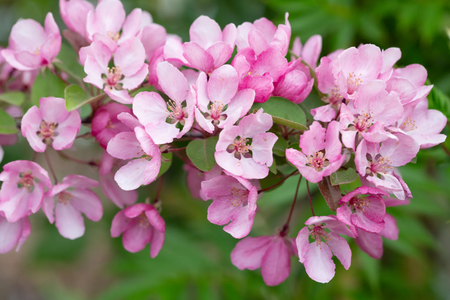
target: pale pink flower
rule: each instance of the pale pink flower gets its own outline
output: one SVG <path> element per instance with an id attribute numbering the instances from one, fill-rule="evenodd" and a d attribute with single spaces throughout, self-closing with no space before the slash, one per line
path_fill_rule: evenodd
<path id="1" fill-rule="evenodd" d="M 264 282 L 269 286 L 273 286 L 281 284 L 289 275 L 291 266 L 290 257 L 296 255 L 297 250 L 293 239 L 277 235 L 271 236 L 248 237 L 238 242 L 231 253 L 231 260 L 234 265 L 241 270 L 247 269 L 252 270 L 261 268 L 261 272 Z"/>
<path id="2" fill-rule="evenodd" d="M 212 179 L 222 174 L 222 169 L 216 164 L 210 171 L 204 172 L 189 164 L 184 164 L 183 168 L 186 172 L 186 183 L 189 190 L 193 198 L 205 200 L 210 200 L 203 193 L 201 189 L 201 183 L 208 180 Z"/>
<path id="3" fill-rule="evenodd" d="M 109 97 L 114 100 L 124 104 L 130 104 L 133 100 L 128 93 L 128 90 L 136 88 L 143 82 L 148 73 L 148 66 L 145 62 L 145 50 L 141 42 L 136 38 L 131 38 L 118 46 L 113 59 L 114 67 L 109 68 L 109 63 L 112 58 L 113 54 L 107 46 L 100 41 L 94 41 L 91 45 L 80 50 L 80 58 L 87 76 L 82 80 L 104 90 Z M 118 0 L 108 0 L 115 2 Z"/>
<path id="4" fill-rule="evenodd" d="M 160 251 L 163 245 L 165 237 L 165 231 L 166 227 L 163 219 L 159 214 L 157 210 L 153 205 L 140 203 L 127 207 L 127 208 L 117 213 L 113 219 L 111 227 L 111 237 L 119 237 L 122 233 L 122 242 L 125 249 L 132 253 L 140 251 L 145 248 L 146 244 L 150 244 L 150 254 L 151 258 L 156 257 Z"/>
<path id="5" fill-rule="evenodd" d="M 118 160 L 107 153 L 107 151 L 104 151 L 100 163 L 100 183 L 102 190 L 106 197 L 110 199 L 117 206 L 122 209 L 126 205 L 131 205 L 135 203 L 138 198 L 138 194 L 136 190 L 130 191 L 126 191 L 120 188 L 116 181 L 114 179 L 114 175 L 118 170 L 121 167 L 127 163 L 122 160 Z"/>
<path id="6" fill-rule="evenodd" d="M 297 167 L 302 176 L 309 181 L 315 183 L 319 182 L 325 177 L 338 170 L 343 163 L 345 158 L 345 156 L 341 154 L 342 146 L 339 137 L 339 123 L 334 121 L 329 124 L 327 129 L 323 128 L 318 121 L 314 121 L 309 130 L 306 131 L 300 138 L 300 144 L 301 152 L 291 148 L 286 150 L 286 156 L 287 160 Z"/>
<path id="7" fill-rule="evenodd" d="M 215 69 L 226 63 L 230 58 L 233 52 L 235 46 L 236 32 L 236 26 L 231 23 L 226 26 L 223 32 L 217 22 L 206 16 L 199 16 L 192 24 L 189 31 L 190 37 L 190 41 L 183 44 L 179 40 L 171 39 L 165 46 L 164 53 L 165 59 L 172 61 L 173 59 L 179 63 L 209 74 Z"/>
<path id="8" fill-rule="evenodd" d="M 102 204 L 98 196 L 90 189 L 98 186 L 98 182 L 81 175 L 68 175 L 62 181 L 62 183 L 57 184 L 45 195 L 43 203 L 43 208 L 44 212 L 51 223 L 55 222 L 55 224 L 60 234 L 67 239 L 75 239 L 84 235 L 85 229 L 84 221 L 82 213 L 89 219 L 96 222 L 100 220 L 103 214 L 103 209 Z"/>
<path id="9" fill-rule="evenodd" d="M 265 178 L 268 174 L 269 168 L 273 163 L 272 148 L 278 138 L 274 133 L 267 132 L 273 125 L 272 117 L 268 114 L 263 113 L 263 109 L 259 109 L 255 114 L 251 114 L 241 119 L 237 126 L 231 126 L 224 128 L 219 135 L 219 139 L 216 145 L 215 160 L 220 167 L 234 175 L 242 177 L 246 179 L 258 179 Z"/>
<path id="10" fill-rule="evenodd" d="M 102 148 L 106 149 L 109 140 L 117 134 L 121 132 L 128 131 L 132 130 L 129 128 L 118 119 L 118 115 L 123 112 L 131 113 L 132 111 L 129 107 L 116 103 L 110 102 L 96 110 L 94 116 L 92 120 L 91 133 L 99 143 Z"/>
<path id="11" fill-rule="evenodd" d="M 10 251 L 16 246 L 16 253 L 25 241 L 31 232 L 31 228 L 29 220 L 26 216 L 22 218 L 15 222 L 8 222 L 4 217 L 0 215 L 0 254 L 6 253 Z"/>
<path id="12" fill-rule="evenodd" d="M 315 69 L 319 58 L 322 47 L 322 37 L 319 35 L 312 35 L 306 42 L 303 46 L 298 36 L 294 40 L 291 52 L 291 60 L 294 60 L 298 58 L 307 63 L 311 68 Z"/>
<path id="13" fill-rule="evenodd" d="M 216 126 L 219 128 L 223 128 L 228 125 L 233 125 L 249 111 L 254 101 L 255 91 L 251 89 L 245 89 L 237 91 L 239 81 L 238 74 L 232 66 L 225 65 L 213 71 L 208 81 L 206 74 L 202 72 L 197 81 L 197 105 L 195 114 L 195 118 L 198 124 L 206 131 L 210 133 L 214 131 Z"/>
<path id="14" fill-rule="evenodd" d="M 419 145 L 415 143 L 414 139 L 407 135 L 399 133 L 395 133 L 395 139 L 389 139 L 381 143 L 371 143 L 364 140 L 358 146 L 355 153 L 355 162 L 357 170 L 361 177 L 375 186 L 390 193 L 394 193 L 398 199 L 405 199 L 405 192 L 404 185 L 394 173 L 393 168 L 405 165 L 415 157 L 419 150 Z"/>
<path id="15" fill-rule="evenodd" d="M 258 196 L 259 181 L 255 180 L 250 181 L 226 172 L 227 175 L 220 175 L 211 179 L 201 183 L 201 191 L 203 199 L 212 199 L 213 201 L 208 210 L 208 219 L 211 223 L 219 225 L 226 225 L 223 230 L 229 233 L 235 238 L 242 238 L 248 235 L 252 227 L 257 207 L 256 203 Z"/>
<path id="16" fill-rule="evenodd" d="M 353 191 L 348 193 L 340 199 L 339 204 L 343 204 L 341 207 L 337 208 L 336 215 L 339 220 L 348 225 L 355 235 L 357 235 L 357 228 L 359 228 L 369 232 L 378 233 L 384 229 L 384 220 L 386 212 L 386 207 L 382 198 L 382 196 L 388 196 L 387 193 L 379 189 L 365 186 L 361 186 Z M 361 197 L 364 195 L 369 195 L 365 197 Z"/>
<path id="17" fill-rule="evenodd" d="M 47 97 L 49 98 L 41 98 L 39 108 L 36 106 L 31 107 L 25 114 L 22 119 L 21 131 L 23 136 L 26 137 L 33 150 L 37 152 L 45 152 L 47 145 L 51 145 L 56 150 L 63 150 L 71 147 L 81 127 L 81 120 L 78 111 L 74 111 L 68 112 L 65 105 L 65 100 L 61 98 Z"/>
<path id="18" fill-rule="evenodd" d="M 68 29 L 81 35 L 84 39 L 89 40 L 88 35 L 86 30 L 87 16 L 89 12 L 94 10 L 94 5 L 88 1 L 84 0 L 59 0 L 59 5 L 60 13 L 61 17 L 68 28 Z"/>
<path id="19" fill-rule="evenodd" d="M 0 212 L 4 214 L 8 222 L 15 222 L 22 218 L 38 211 L 41 206 L 45 187 L 51 188 L 51 182 L 47 172 L 40 166 L 36 163 L 29 161 L 21 160 L 17 160 L 4 165 L 2 174 L 0 172 L 0 181 L 3 181 L 0 192 Z"/>
<path id="20" fill-rule="evenodd" d="M 323 283 L 329 282 L 335 276 L 335 265 L 332 259 L 333 254 L 337 257 L 347 271 L 351 264 L 351 251 L 347 241 L 339 235 L 343 234 L 354 238 L 354 234 L 347 228 L 345 224 L 338 220 L 334 215 L 330 216 L 314 216 L 309 218 L 305 223 L 307 226 L 300 230 L 296 239 L 296 243 L 298 251 L 299 261 L 304 264 L 306 272 L 310 278 L 318 282 Z M 314 240 L 311 244 L 309 241 L 310 236 Z"/>
<path id="21" fill-rule="evenodd" d="M 258 55 L 269 48 L 273 48 L 280 52 L 285 57 L 288 51 L 291 35 L 291 27 L 288 20 L 289 14 L 285 13 L 285 24 L 281 24 L 277 27 L 272 22 L 265 18 L 260 18 L 253 23 L 246 22 L 238 26 L 237 31 L 236 43 L 238 51 L 248 47 L 251 47 L 255 52 Z"/>
<path id="22" fill-rule="evenodd" d="M 108 153 L 113 157 L 124 160 L 130 160 L 126 165 L 121 167 L 116 173 L 114 178 L 121 189 L 128 191 L 137 189 L 140 185 L 148 185 L 156 179 L 161 166 L 161 153 L 159 148 L 152 140 L 142 127 L 136 127 L 133 132 L 121 132 L 109 141 L 107 148 Z"/>
<path id="23" fill-rule="evenodd" d="M 187 80 L 180 71 L 168 62 L 160 62 L 157 67 L 157 72 L 160 86 L 165 94 L 170 98 L 168 104 L 157 92 L 142 92 L 136 95 L 133 104 L 133 113 L 139 120 L 141 124 L 145 126 L 145 130 L 156 144 L 160 144 L 171 143 L 174 138 L 179 138 L 189 131 L 194 121 L 195 97 L 195 91 L 189 87 Z M 183 126 L 181 130 L 177 127 L 177 123 Z"/>
<path id="24" fill-rule="evenodd" d="M 50 65 L 59 53 L 61 46 L 61 36 L 57 25 L 51 13 L 48 13 L 45 20 L 45 29 L 37 22 L 31 19 L 20 19 L 13 27 L 9 39 L 8 49 L 2 50 L 2 55 L 10 65 L 19 70 L 26 71 L 38 69 Z"/>

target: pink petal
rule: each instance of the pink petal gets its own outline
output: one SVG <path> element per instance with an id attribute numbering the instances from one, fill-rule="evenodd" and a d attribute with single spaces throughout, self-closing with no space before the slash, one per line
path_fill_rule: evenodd
<path id="1" fill-rule="evenodd" d="M 16 222 L 9 222 L 4 218 L 0 216 L 0 254 L 6 253 L 10 251 L 15 247 L 19 240 L 21 236 L 22 232 L 22 221 L 20 220 Z"/>
<path id="2" fill-rule="evenodd" d="M 397 240 L 398 238 L 399 230 L 395 219 L 392 215 L 388 214 L 387 213 L 384 219 L 385 223 L 385 227 L 380 233 L 380 235 L 386 238 L 393 240 Z"/>
<path id="3" fill-rule="evenodd" d="M 261 267 L 262 259 L 272 241 L 272 237 L 264 236 L 259 237 L 248 237 L 238 242 L 234 248 L 231 253 L 231 263 L 241 270 L 247 269 L 254 270 Z"/>
<path id="4" fill-rule="evenodd" d="M 135 191 L 125 191 L 120 188 L 116 182 L 112 173 L 108 173 L 100 176 L 100 183 L 104 194 L 108 198 L 116 205 L 120 208 L 122 208 L 126 205 L 132 205 L 137 201 L 138 197 L 138 193 Z"/>
<path id="5" fill-rule="evenodd" d="M 172 100 L 182 102 L 187 96 L 189 87 L 186 79 L 182 73 L 176 68 L 168 62 L 160 62 L 157 67 L 157 72 L 159 83 L 164 91 Z"/>
<path id="6" fill-rule="evenodd" d="M 208 98 L 214 101 L 222 102 L 224 104 L 228 104 L 235 95 L 237 90 L 239 81 L 237 72 L 232 66 L 228 65 L 224 65 L 213 72 L 210 77 L 207 86 L 207 92 Z"/>
<path id="7" fill-rule="evenodd" d="M 133 37 L 119 45 L 114 56 L 114 63 L 116 67 L 120 69 L 125 77 L 131 76 L 135 74 L 144 66 L 145 56 L 145 50 L 142 44 L 139 39 Z"/>
<path id="8" fill-rule="evenodd" d="M 144 158 L 139 158 L 132 160 L 122 167 L 117 171 L 114 177 L 120 188 L 126 191 L 134 190 L 143 184 L 145 180 L 144 177 L 146 170 L 147 165 L 148 166 L 149 162 Z"/>
<path id="9" fill-rule="evenodd" d="M 213 58 L 213 62 L 214 68 L 217 68 L 225 64 L 231 57 L 233 52 L 233 48 L 228 44 L 224 42 L 218 42 L 208 48 L 206 52 Z"/>
<path id="10" fill-rule="evenodd" d="M 58 229 L 59 233 L 64 237 L 70 239 L 75 239 L 80 237 L 84 235 L 85 230 L 84 221 L 82 216 L 80 212 L 74 208 L 71 204 L 67 203 L 68 204 L 56 203 L 56 222 L 55 224 Z"/>
<path id="11" fill-rule="evenodd" d="M 269 169 L 266 165 L 258 163 L 252 158 L 249 158 L 241 157 L 241 159 L 238 163 L 241 167 L 243 171 L 242 175 L 239 175 L 244 178 L 249 179 L 261 179 L 267 177 L 268 173 L 269 173 Z M 233 175 L 238 175 L 239 177 L 238 173 Z"/>
<path id="12" fill-rule="evenodd" d="M 290 255 L 289 250 L 285 243 L 284 238 L 280 237 L 276 237 L 272 243 L 269 246 L 262 259 L 261 266 L 261 271 L 264 282 L 269 286 L 273 286 L 277 285 L 281 283 L 289 276 L 290 270 Z"/>
<path id="13" fill-rule="evenodd" d="M 150 136 L 154 142 L 154 143 L 159 145 L 164 144 L 170 143 L 177 137 L 180 132 L 178 128 L 177 129 L 176 124 L 171 124 L 167 123 L 164 121 L 165 122 L 161 122 L 154 124 L 150 123 L 145 126 L 145 130 Z"/>
<path id="14" fill-rule="evenodd" d="M 300 138 L 300 147 L 303 153 L 307 155 L 311 155 L 320 150 L 325 149 L 326 143 L 325 144 L 326 133 L 326 129 L 321 126 L 319 122 L 314 121 L 309 130 L 304 133 Z"/>
<path id="15" fill-rule="evenodd" d="M 139 141 L 138 141 L 134 132 L 121 132 L 111 139 L 108 144 L 107 150 L 110 155 L 117 158 L 125 160 L 126 159 L 130 159 L 140 157 L 145 154 L 140 145 Z"/>
<path id="16" fill-rule="evenodd" d="M 157 209 L 152 206 L 152 209 L 145 211 L 145 215 L 146 215 L 151 225 L 158 231 L 164 233 L 166 229 L 165 223 L 164 220 L 159 214 L 157 210 Z"/>
<path id="17" fill-rule="evenodd" d="M 312 35 L 306 42 L 303 48 L 303 50 L 301 54 L 302 58 L 307 64 L 313 68 L 316 68 L 317 62 L 320 55 L 321 50 L 322 46 L 322 37 L 319 35 Z"/>
<path id="18" fill-rule="evenodd" d="M 46 216 L 51 224 L 53 224 L 55 220 L 54 214 L 55 205 L 55 201 L 54 197 L 46 195 L 45 197 L 44 195 L 42 206 L 43 211 Z"/>
<path id="19" fill-rule="evenodd" d="M 157 49 L 165 44 L 167 37 L 166 29 L 162 26 L 157 24 L 149 24 L 143 28 L 142 32 L 140 36 L 141 41 L 145 49 L 146 55 L 148 60 L 150 60 Z"/>
<path id="20" fill-rule="evenodd" d="M 274 145 L 278 138 L 275 134 L 270 132 L 266 133 L 259 134 L 254 136 L 252 142 L 252 150 L 253 158 L 255 162 L 269 166 L 273 165 L 273 158 L 272 149 Z"/>
<path id="21" fill-rule="evenodd" d="M 122 240 L 124 248 L 128 251 L 133 253 L 138 252 L 145 248 L 146 244 L 147 244 L 151 241 L 154 230 L 152 226 L 141 226 L 139 222 L 134 222 L 134 225 L 130 227 L 123 232 Z"/>
<path id="22" fill-rule="evenodd" d="M 251 230 L 253 224 L 254 218 L 249 218 L 248 214 L 245 210 L 241 209 L 237 215 L 236 214 L 231 222 L 231 223 L 224 227 L 224 231 L 232 235 L 234 238 L 239 239 L 244 237 L 248 235 Z"/>
<path id="23" fill-rule="evenodd" d="M 153 234 L 150 244 L 150 256 L 151 258 L 155 258 L 159 253 L 164 243 L 165 237 L 165 233 L 154 229 Z"/>
<path id="24" fill-rule="evenodd" d="M 167 105 L 160 95 L 154 92 L 142 92 L 137 94 L 133 102 L 133 114 L 138 118 L 140 122 L 144 125 L 151 123 L 165 122 L 168 115 L 167 109 Z"/>
<path id="25" fill-rule="evenodd" d="M 330 232 L 330 238 L 332 239 L 327 240 L 327 243 L 333 253 L 340 261 L 346 270 L 348 270 L 351 264 L 351 259 L 352 253 L 347 241 L 343 238 L 334 233 Z"/>
<path id="26" fill-rule="evenodd" d="M 213 71 L 215 65 L 213 56 L 196 43 L 194 42 L 188 42 L 183 44 L 184 57 L 188 61 L 190 66 L 194 68 L 204 72 L 209 73 Z"/>
<path id="27" fill-rule="evenodd" d="M 114 217 L 112 221 L 110 232 L 112 237 L 117 237 L 121 235 L 126 229 L 131 219 L 125 216 L 124 212 L 123 211 L 119 211 Z"/>
<path id="28" fill-rule="evenodd" d="M 85 189 L 75 189 L 69 192 L 73 197 L 72 202 L 72 206 L 77 210 L 85 214 L 87 218 L 91 220 L 96 222 L 100 220 L 103 214 L 103 209 L 102 204 L 98 196 L 93 192 L 89 190 Z"/>
<path id="29" fill-rule="evenodd" d="M 204 49 L 206 49 L 216 42 L 222 41 L 222 32 L 220 27 L 217 22 L 210 18 L 206 16 L 200 16 L 193 22 L 190 28 L 189 32 L 191 41 L 195 42 Z"/>
<path id="30" fill-rule="evenodd" d="M 383 243 L 380 234 L 367 232 L 361 229 L 358 229 L 358 235 L 355 239 L 356 244 L 365 252 L 370 256 L 375 259 L 379 259 L 382 257 L 383 253 Z"/>
<path id="31" fill-rule="evenodd" d="M 332 259 L 332 253 L 326 243 L 321 243 L 319 246 L 315 243 L 310 243 L 304 257 L 304 262 L 305 270 L 309 277 L 314 280 L 321 283 L 327 283 L 334 277 L 335 273 L 335 265 Z"/>
<path id="32" fill-rule="evenodd" d="M 138 87 L 145 79 L 149 72 L 147 64 L 142 64 L 142 67 L 133 75 L 124 78 L 120 81 L 122 84 L 122 88 L 128 90 L 134 89 Z M 127 102 L 131 103 L 128 101 L 127 101 Z"/>
<path id="33" fill-rule="evenodd" d="M 299 232 L 295 240 L 298 252 L 297 254 L 301 263 L 305 263 L 305 257 L 307 250 L 308 252 L 309 244 L 309 240 L 310 232 L 308 228 L 309 227 L 303 227 Z"/>

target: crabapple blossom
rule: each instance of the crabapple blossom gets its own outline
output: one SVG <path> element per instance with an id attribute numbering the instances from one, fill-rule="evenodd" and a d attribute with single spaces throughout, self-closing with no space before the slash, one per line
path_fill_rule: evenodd
<path id="1" fill-rule="evenodd" d="M 111 227 L 111 237 L 119 237 L 122 233 L 122 242 L 125 249 L 132 253 L 140 251 L 145 248 L 146 244 L 150 244 L 150 255 L 152 259 L 157 256 L 163 245 L 165 237 L 165 231 L 166 227 L 163 219 L 159 214 L 156 208 L 152 204 L 137 203 L 139 204 L 132 205 L 117 213 L 113 219 Z"/>
<path id="2" fill-rule="evenodd" d="M 65 105 L 65 100 L 61 98 L 48 97 L 39 99 L 40 107 L 32 106 L 25 114 L 22 119 L 21 131 L 23 136 L 26 137 L 33 150 L 37 152 L 45 152 L 47 145 L 51 145 L 56 150 L 63 150 L 71 147 L 81 126 L 81 120 L 78 111 L 74 111 L 68 112 Z"/>
<path id="3" fill-rule="evenodd" d="M 123 112 L 131 113 L 133 111 L 128 107 L 117 103 L 111 102 L 103 106 L 102 106 L 96 111 L 92 120 L 91 133 L 96 139 L 99 143 L 101 147 L 106 148 L 109 141 L 112 138 L 117 134 L 124 131 L 131 131 L 131 129 L 129 128 L 118 119 L 118 115 Z"/>
<path id="4" fill-rule="evenodd" d="M 278 285 L 284 281 L 289 275 L 291 266 L 290 257 L 295 256 L 297 251 L 295 243 L 293 239 L 283 236 L 277 235 L 270 236 L 248 237 L 238 242 L 231 253 L 231 260 L 234 265 L 241 270 L 246 269 L 253 270 L 261 268 L 261 273 L 264 281 L 267 285 L 272 286 Z"/>
<path id="5" fill-rule="evenodd" d="M 186 172 L 186 183 L 189 190 L 193 198 L 205 200 L 210 200 L 203 193 L 201 188 L 201 184 L 203 181 L 207 181 L 221 175 L 223 170 L 216 164 L 210 171 L 204 172 L 188 164 L 184 164 L 183 168 Z"/>
<path id="6" fill-rule="evenodd" d="M 357 228 L 359 228 L 369 232 L 378 233 L 384 229 L 384 220 L 386 212 L 386 208 L 382 196 L 389 196 L 385 191 L 375 188 L 365 186 L 361 186 L 343 196 L 339 203 L 343 205 L 338 208 L 336 215 L 339 220 L 348 225 L 355 235 L 357 235 Z M 362 195 L 369 195 L 366 197 L 362 197 Z"/>
<path id="7" fill-rule="evenodd" d="M 189 131 L 193 124 L 194 120 L 195 98 L 195 91 L 188 85 L 187 80 L 180 71 L 168 62 L 160 62 L 157 67 L 157 74 L 159 79 L 159 83 L 164 93 L 168 95 L 170 99 L 168 103 L 156 92 L 142 92 L 136 95 L 133 104 L 133 113 L 145 127 L 146 132 L 150 135 L 151 139 L 157 144 L 163 144 L 172 142 L 174 138 L 179 138 Z M 183 126 L 182 131 L 177 127 L 178 123 Z"/>
<path id="8" fill-rule="evenodd" d="M 16 222 L 22 218 L 38 211 L 41 206 L 44 195 L 45 188 L 51 188 L 51 182 L 47 172 L 41 166 L 34 162 L 22 160 L 19 160 L 8 163 L 3 166 L 3 171 L 0 175 L 0 181 L 3 181 L 0 191 L 0 213 L 5 217 L 8 222 Z"/>
<path id="9" fill-rule="evenodd" d="M 114 100 L 124 104 L 130 104 L 133 100 L 127 91 L 136 88 L 143 82 L 148 73 L 148 66 L 145 62 L 145 50 L 139 39 L 133 37 L 119 45 L 114 55 L 114 67 L 108 67 L 113 54 L 107 46 L 100 41 L 94 41 L 91 45 L 80 50 L 80 60 L 84 65 L 84 69 L 87 75 L 83 80 L 87 83 L 90 83 L 99 88 L 104 90 L 109 97 Z M 108 0 L 107 2 L 115 2 L 118 0 Z"/>
<path id="10" fill-rule="evenodd" d="M 288 161 L 292 163 L 307 180 L 311 182 L 316 183 L 320 181 L 325 177 L 338 170 L 343 163 L 345 158 L 341 153 L 342 146 L 339 140 L 339 123 L 334 121 L 329 124 L 327 129 L 323 127 L 315 120 L 308 130 L 300 137 L 300 144 L 301 152 L 291 148 L 286 150 L 286 157 Z"/>
<path id="11" fill-rule="evenodd" d="M 322 47 L 322 37 L 319 35 L 312 35 L 306 42 L 303 46 L 299 37 L 294 38 L 293 46 L 291 52 L 292 53 L 291 60 L 295 60 L 297 58 L 301 58 L 305 62 L 312 68 L 314 69 L 316 68 L 319 57 Z"/>
<path id="12" fill-rule="evenodd" d="M 161 153 L 159 148 L 152 140 L 142 127 L 136 127 L 133 132 L 122 132 L 118 134 L 109 141 L 107 148 L 107 152 L 113 157 L 124 160 L 131 160 L 117 171 L 114 178 L 121 189 L 128 191 L 137 189 L 140 185 L 146 185 L 152 182 L 157 178 L 161 165 Z"/>
<path id="13" fill-rule="evenodd" d="M 100 183 L 102 190 L 106 197 L 110 199 L 117 206 L 122 209 L 126 205 L 132 205 L 137 201 L 138 197 L 138 193 L 134 190 L 130 191 L 126 191 L 120 188 L 117 183 L 114 179 L 114 175 L 120 167 L 121 167 L 127 163 L 123 160 L 119 160 L 109 155 L 107 151 L 104 151 L 100 163 Z"/>
<path id="14" fill-rule="evenodd" d="M 96 222 L 100 220 L 103 214 L 103 208 L 99 198 L 90 188 L 98 187 L 98 182 L 81 175 L 68 175 L 63 179 L 61 183 L 55 185 L 46 194 L 43 201 L 43 209 L 51 224 L 54 222 L 60 234 L 67 239 L 75 239 L 84 235 L 85 229 L 84 220 L 81 214 L 82 213 L 89 219 Z"/>
<path id="15" fill-rule="evenodd" d="M 214 156 L 217 163 L 220 167 L 234 175 L 242 177 L 246 179 L 258 179 L 265 178 L 268 174 L 269 168 L 273 163 L 272 148 L 278 138 L 274 133 L 267 132 L 273 125 L 272 117 L 268 114 L 263 113 L 263 109 L 259 109 L 255 114 L 251 114 L 242 118 L 237 126 L 228 126 L 220 133 Z"/>
<path id="16" fill-rule="evenodd" d="M 239 81 L 238 75 L 235 69 L 229 65 L 225 65 L 213 71 L 208 81 L 206 74 L 202 72 L 197 81 L 197 106 L 195 112 L 195 119 L 202 128 L 209 133 L 213 133 L 215 126 L 222 129 L 226 126 L 235 124 L 238 119 L 246 115 L 250 109 L 254 101 L 255 95 L 255 91 L 251 89 L 244 89 L 237 92 Z"/>
<path id="17" fill-rule="evenodd" d="M 305 223 L 307 226 L 300 230 L 296 239 L 296 243 L 298 251 L 299 261 L 304 264 L 306 272 L 310 278 L 318 282 L 323 283 L 329 282 L 335 276 L 335 265 L 332 259 L 333 254 L 337 257 L 347 271 L 351 263 L 351 251 L 347 241 L 339 235 L 343 234 L 354 238 L 354 234 L 347 228 L 345 224 L 338 220 L 334 215 L 330 216 L 314 216 L 309 218 Z M 309 236 L 315 241 L 309 244 Z"/>
<path id="18" fill-rule="evenodd" d="M 13 27 L 9 39 L 9 44 L 7 49 L 2 50 L 2 55 L 9 64 L 15 68 L 22 71 L 28 71 L 37 69 L 51 65 L 53 61 L 59 53 L 61 46 L 61 36 L 57 25 L 53 17 L 52 13 L 48 13 L 45 20 L 44 28 L 37 22 L 31 19 L 25 19 L 19 20 Z"/>
<path id="19" fill-rule="evenodd" d="M 0 215 L 0 254 L 6 253 L 10 251 L 15 247 L 18 252 L 21 246 L 25 241 L 31 232 L 31 228 L 29 220 L 26 216 L 20 219 L 15 222 L 8 222 L 4 217 Z"/>
<path id="20" fill-rule="evenodd" d="M 235 176 L 225 171 L 226 175 L 220 175 L 211 179 L 201 183 L 201 194 L 204 199 L 214 199 L 208 210 L 208 219 L 211 223 L 219 225 L 228 225 L 224 227 L 224 231 L 228 232 L 235 238 L 242 238 L 248 235 L 252 227 L 257 207 L 256 203 L 258 196 L 259 181 L 255 180 L 250 181 L 237 176 Z"/>
<path id="21" fill-rule="evenodd" d="M 68 28 L 70 30 L 77 33 L 82 37 L 88 41 L 88 34 L 86 29 L 87 17 L 90 11 L 94 11 L 94 5 L 88 1 L 84 0 L 59 0 L 59 4 L 60 14 L 64 22 Z"/>

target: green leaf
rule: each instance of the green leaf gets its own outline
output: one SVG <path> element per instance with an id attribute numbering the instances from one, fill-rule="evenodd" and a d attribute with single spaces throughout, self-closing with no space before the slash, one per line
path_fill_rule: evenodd
<path id="1" fill-rule="evenodd" d="M 278 139 L 274 145 L 273 149 L 273 153 L 276 155 L 281 157 L 285 157 L 285 152 L 287 147 L 287 143 L 285 139 L 282 137 L 278 137 Z"/>
<path id="2" fill-rule="evenodd" d="M 32 104 L 38 106 L 39 106 L 39 99 L 43 97 L 55 97 L 64 98 L 64 90 L 66 86 L 64 82 L 51 72 L 50 70 L 46 69 L 44 73 L 40 73 L 37 77 L 32 88 Z"/>
<path id="3" fill-rule="evenodd" d="M 202 171 L 210 171 L 214 167 L 216 163 L 214 158 L 215 146 L 218 140 L 218 137 L 211 137 L 207 139 L 192 140 L 188 145 L 186 149 L 186 153 L 189 158 L 198 169 Z"/>
<path id="4" fill-rule="evenodd" d="M 434 86 L 431 91 L 428 97 L 429 103 L 429 109 L 435 109 L 440 111 L 448 118 L 450 118 L 450 98 L 444 93 L 435 86 Z"/>
<path id="5" fill-rule="evenodd" d="M 269 171 L 276 175 L 277 173 L 276 161 L 274 159 L 273 162 L 271 166 L 269 167 Z"/>
<path id="6" fill-rule="evenodd" d="M 331 183 L 333 186 L 337 185 L 350 183 L 354 181 L 358 178 L 358 176 L 356 172 L 353 168 L 349 168 L 346 170 L 339 170 L 334 173 L 330 174 Z"/>
<path id="7" fill-rule="evenodd" d="M 0 134 L 15 134 L 17 131 L 17 129 L 15 121 L 8 113 L 1 109 L 0 110 Z"/>
<path id="8" fill-rule="evenodd" d="M 25 94 L 21 92 L 15 91 L 13 92 L 8 92 L 1 94 L 0 95 L 0 101 L 2 101 L 12 105 L 21 106 L 25 99 Z"/>
<path id="9" fill-rule="evenodd" d="M 170 168 L 172 161 L 172 153 L 170 152 L 168 153 L 162 153 L 162 158 L 161 165 L 159 173 L 157 177 L 158 178 L 164 174 Z"/>
<path id="10" fill-rule="evenodd" d="M 53 64 L 55 67 L 68 74 L 69 76 L 78 80 L 86 76 L 84 71 L 83 66 L 78 63 L 78 55 L 72 48 L 62 43 L 60 52 L 57 57 L 58 61 L 54 61 Z"/>
<path id="11" fill-rule="evenodd" d="M 261 103 L 257 103 L 253 105 L 252 109 L 258 109 L 263 108 L 264 112 L 269 114 L 272 116 L 274 123 L 275 123 L 299 130 L 307 130 L 305 113 L 303 111 L 299 106 L 288 100 L 280 97 L 270 97 L 267 102 Z"/>
<path id="12" fill-rule="evenodd" d="M 64 93 L 64 97 L 66 101 L 66 107 L 68 111 L 71 111 L 76 109 L 87 103 L 89 99 L 86 93 L 80 86 L 76 85 L 71 85 L 66 87 Z"/>

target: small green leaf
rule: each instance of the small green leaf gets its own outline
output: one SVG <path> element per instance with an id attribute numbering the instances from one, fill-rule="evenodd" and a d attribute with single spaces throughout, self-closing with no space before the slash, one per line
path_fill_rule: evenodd
<path id="1" fill-rule="evenodd" d="M 283 157 L 285 157 L 285 153 L 287 145 L 287 144 L 286 140 L 282 137 L 278 137 L 278 139 L 274 145 L 273 149 L 273 153 L 278 156 Z"/>
<path id="2" fill-rule="evenodd" d="M 159 173 L 157 177 L 158 178 L 164 174 L 170 168 L 172 161 L 172 153 L 170 152 L 168 153 L 162 153 L 162 158 L 161 165 Z"/>
<path id="3" fill-rule="evenodd" d="M 269 171 L 276 175 L 277 173 L 276 161 L 274 159 L 273 162 L 271 166 L 269 167 Z"/>
<path id="4" fill-rule="evenodd" d="M 8 92 L 1 94 L 0 95 L 0 101 L 2 101 L 12 105 L 21 106 L 25 99 L 25 94 L 21 92 L 15 91 L 13 92 Z"/>
<path id="5" fill-rule="evenodd" d="M 429 104 L 429 109 L 435 109 L 440 111 L 448 118 L 450 118 L 450 98 L 444 93 L 435 86 L 434 86 L 428 96 Z"/>
<path id="6" fill-rule="evenodd" d="M 61 49 L 57 57 L 58 61 L 54 61 L 53 64 L 56 68 L 66 73 L 71 77 L 78 80 L 86 76 L 83 66 L 78 63 L 78 55 L 72 48 L 64 44 L 61 45 Z"/>
<path id="7" fill-rule="evenodd" d="M 89 103 L 92 102 L 103 99 L 107 97 L 107 95 L 103 93 L 97 96 L 90 98 L 89 99 L 86 93 L 80 86 L 76 85 L 71 85 L 67 87 L 66 88 L 64 92 L 65 94 L 66 106 L 67 110 L 70 111 L 77 109 L 84 105 Z"/>
<path id="8" fill-rule="evenodd" d="M 358 176 L 356 172 L 353 168 L 349 168 L 346 170 L 339 170 L 334 173 L 330 174 L 331 183 L 333 186 L 350 183 L 354 181 L 358 178 Z"/>
<path id="9" fill-rule="evenodd" d="M 186 153 L 189 158 L 198 169 L 202 171 L 210 171 L 214 167 L 216 163 L 214 158 L 215 148 L 216 144 L 218 140 L 218 137 L 211 137 L 207 139 L 200 139 L 191 141 L 188 145 L 186 149 Z"/>
<path id="10" fill-rule="evenodd" d="M 32 88 L 32 104 L 38 106 L 39 106 L 39 102 L 40 98 L 45 97 L 55 97 L 64 98 L 64 90 L 66 86 L 64 82 L 51 72 L 50 70 L 46 69 L 44 73 L 41 73 L 37 76 Z"/>
<path id="11" fill-rule="evenodd" d="M 15 121 L 8 113 L 1 109 L 0 110 L 0 134 L 15 134 L 17 131 L 17 129 Z"/>
<path id="12" fill-rule="evenodd" d="M 271 115 L 275 123 L 299 130 L 307 130 L 305 113 L 303 111 L 299 106 L 292 102 L 286 99 L 279 97 L 270 97 L 267 102 L 261 103 L 257 103 L 253 105 L 252 109 L 258 109 L 263 108 L 264 112 Z"/>

